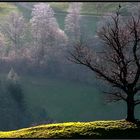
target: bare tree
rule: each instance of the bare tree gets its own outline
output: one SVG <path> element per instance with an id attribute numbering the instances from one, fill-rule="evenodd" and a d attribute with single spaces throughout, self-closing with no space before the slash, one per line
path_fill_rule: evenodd
<path id="1" fill-rule="evenodd" d="M 77 64 L 80 64 L 85 66 L 92 70 L 92 71 L 96 73 L 97 77 L 105 81 L 112 87 L 112 91 L 106 92 L 109 94 L 111 102 L 112 101 L 118 101 L 122 100 L 126 102 L 127 106 L 127 115 L 126 120 L 131 121 L 135 121 L 135 117 L 134 112 L 135 106 L 139 105 L 140 104 L 140 100 L 138 96 L 140 92 L 140 16 L 134 17 L 133 15 L 129 17 L 121 17 L 120 14 L 119 10 L 118 10 L 115 15 L 111 16 L 112 21 L 110 21 L 99 30 L 97 34 L 102 44 L 102 48 L 100 52 L 96 52 L 82 43 L 78 43 L 74 46 L 74 50 L 70 53 L 70 57 L 69 60 Z"/>

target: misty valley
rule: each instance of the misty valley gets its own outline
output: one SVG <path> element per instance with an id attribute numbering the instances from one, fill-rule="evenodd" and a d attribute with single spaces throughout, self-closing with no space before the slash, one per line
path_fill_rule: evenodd
<path id="1" fill-rule="evenodd" d="M 118 3 L 112 2 L 25 2 L 0 2 L 0 93 L 0 138 L 140 138 L 139 132 L 140 106 L 140 99 L 139 95 L 140 91 L 140 12 L 140 2 L 122 2 Z M 123 131 L 126 131 L 126 135 L 123 135 Z"/>

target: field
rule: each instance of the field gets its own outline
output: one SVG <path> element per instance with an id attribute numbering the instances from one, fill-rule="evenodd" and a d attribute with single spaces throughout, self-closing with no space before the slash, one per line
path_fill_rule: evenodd
<path id="1" fill-rule="evenodd" d="M 104 121 L 86 122 L 71 122 L 55 124 L 46 125 L 42 125 L 34 127 L 27 128 L 18 130 L 3 132 L 1 130 L 0 134 L 0 138 L 140 138 L 140 134 L 139 132 L 140 130 L 139 125 L 134 124 L 126 121 L 124 120 L 119 120 L 115 121 Z"/>
<path id="2" fill-rule="evenodd" d="M 125 117 L 124 114 L 125 106 L 121 107 L 124 104 L 120 103 L 116 104 L 115 103 L 109 104 L 105 104 L 103 97 L 104 97 L 100 90 L 94 85 L 88 85 L 84 83 L 76 82 L 68 80 L 63 80 L 55 78 L 47 77 L 24 76 L 21 76 L 21 81 L 24 92 L 25 98 L 30 112 L 34 112 L 33 117 L 36 117 L 36 114 L 39 113 L 40 109 L 41 108 L 45 110 L 50 118 L 51 118 L 57 122 L 78 121 L 89 121 L 105 119 L 120 119 Z M 115 111 L 113 108 L 116 107 Z"/>
<path id="3" fill-rule="evenodd" d="M 41 108 L 42 109 L 44 109 L 47 113 L 50 118 L 57 122 L 78 121 L 88 121 L 101 120 L 120 119 L 125 118 L 125 106 L 122 102 L 118 103 L 111 103 L 109 104 L 105 103 L 104 97 L 105 97 L 99 89 L 101 88 L 96 85 L 89 85 L 85 83 L 77 82 L 69 80 L 60 79 L 53 77 L 49 77 L 25 75 L 24 76 L 20 75 L 19 74 L 21 83 L 25 97 L 25 102 L 26 100 L 28 110 L 32 113 L 32 115 L 36 120 Z M 1 79 L 5 79 L 6 75 L 4 73 L 2 76 L 1 74 Z"/>

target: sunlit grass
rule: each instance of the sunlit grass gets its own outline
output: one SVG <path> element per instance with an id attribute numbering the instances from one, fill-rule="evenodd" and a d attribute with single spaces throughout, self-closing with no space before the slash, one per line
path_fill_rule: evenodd
<path id="1" fill-rule="evenodd" d="M 86 122 L 73 122 L 61 123 L 55 124 L 43 125 L 17 130 L 4 132 L 0 132 L 0 138 L 140 138 L 140 132 L 139 134 L 140 128 L 136 126 L 136 124 L 131 123 L 124 120 L 118 120 L 116 121 L 104 121 Z"/>

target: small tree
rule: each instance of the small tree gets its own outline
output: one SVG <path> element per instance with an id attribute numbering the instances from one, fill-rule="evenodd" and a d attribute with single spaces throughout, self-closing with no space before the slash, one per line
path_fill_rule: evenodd
<path id="1" fill-rule="evenodd" d="M 140 104 L 140 100 L 137 95 L 140 93 L 140 16 L 134 17 L 135 16 L 126 17 L 124 18 L 120 16 L 119 10 L 118 10 L 115 15 L 112 16 L 110 21 L 105 25 L 98 31 L 98 36 L 102 44 L 102 51 L 98 52 L 93 51 L 91 48 L 86 47 L 86 45 L 81 43 L 76 44 L 74 48 L 74 51 L 69 54 L 71 54 L 69 59 L 74 63 L 83 65 L 95 72 L 98 77 L 99 78 L 107 82 L 112 88 L 112 92 L 107 92 L 109 95 L 111 101 L 118 101 L 123 100 L 127 105 L 127 116 L 126 120 L 131 121 L 135 121 L 134 111 L 135 107 L 135 106 Z"/>
<path id="2" fill-rule="evenodd" d="M 24 97 L 22 88 L 19 82 L 19 77 L 16 72 L 15 72 L 13 68 L 12 67 L 7 76 L 7 90 L 10 94 L 13 99 L 15 100 L 18 105 L 21 110 L 22 108 L 22 112 L 25 108 L 24 105 Z"/>

